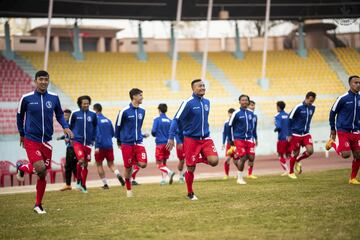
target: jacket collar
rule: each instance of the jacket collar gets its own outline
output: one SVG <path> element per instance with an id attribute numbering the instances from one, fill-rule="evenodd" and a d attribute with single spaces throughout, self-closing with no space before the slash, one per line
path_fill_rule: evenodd
<path id="1" fill-rule="evenodd" d="M 196 99 L 200 100 L 204 98 L 197 95 L 194 93 L 191 95 Z"/>
<path id="2" fill-rule="evenodd" d="M 38 96 L 43 95 L 47 95 L 48 92 L 46 91 L 43 93 L 38 92 L 40 91 L 34 90 L 34 94 L 36 95 L 40 95 Z"/>
<path id="3" fill-rule="evenodd" d="M 129 106 L 131 107 L 129 108 L 138 109 L 139 107 L 132 106 L 134 105 L 130 102 Z"/>

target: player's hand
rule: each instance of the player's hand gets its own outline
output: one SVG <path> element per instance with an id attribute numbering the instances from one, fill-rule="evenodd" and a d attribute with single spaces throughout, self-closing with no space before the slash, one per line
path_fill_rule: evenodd
<path id="1" fill-rule="evenodd" d="M 225 149 L 225 145 L 223 144 L 221 148 L 221 150 L 224 150 Z"/>
<path id="2" fill-rule="evenodd" d="M 166 145 L 166 148 L 169 152 L 170 151 L 173 149 L 174 145 L 174 141 L 175 140 L 169 139 Z"/>
<path id="3" fill-rule="evenodd" d="M 177 144 L 176 148 L 180 150 L 184 149 L 183 148 L 183 144 Z"/>
<path id="4" fill-rule="evenodd" d="M 292 136 L 288 136 L 287 139 L 288 142 L 291 142 Z"/>
<path id="5" fill-rule="evenodd" d="M 144 133 L 143 136 L 144 138 L 148 138 L 150 135 L 148 133 Z"/>
<path id="6" fill-rule="evenodd" d="M 73 139 L 74 138 L 74 134 L 73 133 L 69 128 L 66 128 L 63 130 L 65 135 L 69 136 L 70 139 Z"/>
<path id="7" fill-rule="evenodd" d="M 23 147 L 24 149 L 24 137 L 22 136 L 20 136 L 20 147 Z"/>
<path id="8" fill-rule="evenodd" d="M 99 152 L 99 148 L 95 148 L 95 153 L 98 153 Z"/>
<path id="9" fill-rule="evenodd" d="M 330 138 L 335 141 L 336 139 L 336 130 L 331 130 L 330 134 Z"/>

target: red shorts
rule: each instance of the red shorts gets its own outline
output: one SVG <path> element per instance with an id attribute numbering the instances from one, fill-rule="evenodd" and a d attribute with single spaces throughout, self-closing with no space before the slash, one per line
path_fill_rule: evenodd
<path id="1" fill-rule="evenodd" d="M 96 149 L 95 152 L 95 161 L 100 163 L 105 159 L 109 162 L 114 161 L 114 153 L 112 148 L 108 149 Z"/>
<path id="2" fill-rule="evenodd" d="M 170 150 L 169 152 L 166 148 L 166 144 L 158 144 L 160 145 L 156 145 L 156 150 L 155 155 L 156 161 L 166 160 L 168 159 L 170 155 Z"/>
<path id="3" fill-rule="evenodd" d="M 121 147 L 122 154 L 123 158 L 124 166 L 125 168 L 129 168 L 136 164 L 138 162 L 147 163 L 147 156 L 145 148 L 142 144 L 130 145 L 122 144 Z"/>
<path id="4" fill-rule="evenodd" d="M 289 142 L 286 140 L 278 140 L 277 145 L 277 153 L 282 155 L 283 154 L 291 154 L 291 147 L 290 142 Z"/>
<path id="5" fill-rule="evenodd" d="M 184 148 L 186 164 L 188 166 L 196 166 L 196 161 L 199 157 L 200 154 L 205 159 L 210 156 L 218 156 L 218 154 L 214 144 L 211 138 L 210 137 L 206 138 L 203 140 L 197 140 L 192 138 L 186 137 L 184 139 Z"/>
<path id="6" fill-rule="evenodd" d="M 184 145 L 182 144 L 181 143 L 182 147 L 179 147 L 179 144 L 177 144 L 176 147 L 177 156 L 179 160 L 184 160 L 185 158 Z"/>
<path id="7" fill-rule="evenodd" d="M 348 151 L 353 150 L 351 151 L 356 151 L 360 150 L 360 135 L 359 133 L 355 133 L 338 131 L 337 133 L 339 141 L 338 150 L 339 152 Z"/>
<path id="8" fill-rule="evenodd" d="M 235 148 L 236 146 L 236 151 L 235 151 L 237 156 L 241 158 L 242 157 L 246 155 L 250 155 L 255 156 L 255 144 L 253 141 L 249 140 L 234 140 Z"/>
<path id="9" fill-rule="evenodd" d="M 75 153 L 76 157 L 78 160 L 83 159 L 88 162 L 92 161 L 91 160 L 91 147 L 83 145 L 83 144 L 77 142 L 73 142 L 73 146 Z"/>
<path id="10" fill-rule="evenodd" d="M 309 134 L 301 136 L 292 135 L 292 137 L 290 143 L 291 147 L 291 151 L 296 151 L 300 150 L 300 147 L 305 147 L 307 145 L 313 145 L 312 136 Z"/>
<path id="11" fill-rule="evenodd" d="M 45 162 L 46 169 L 51 169 L 52 148 L 52 146 L 46 142 L 40 143 L 42 142 L 37 142 L 24 138 L 24 147 L 26 151 L 29 161 L 32 165 L 36 162 L 41 161 Z"/>

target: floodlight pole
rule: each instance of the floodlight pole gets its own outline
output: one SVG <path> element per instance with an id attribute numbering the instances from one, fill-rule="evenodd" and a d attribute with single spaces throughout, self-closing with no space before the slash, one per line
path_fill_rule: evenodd
<path id="1" fill-rule="evenodd" d="M 201 79 L 204 81 L 206 81 L 207 60 L 208 58 L 208 45 L 209 31 L 211 18 L 212 16 L 213 0 L 209 0 L 208 7 L 207 16 L 207 20 L 206 35 L 204 49 L 202 63 L 202 68 Z"/>
<path id="2" fill-rule="evenodd" d="M 174 26 L 173 25 L 174 36 L 173 41 L 172 63 L 171 82 L 171 89 L 174 90 L 179 90 L 178 82 L 176 80 L 176 73 L 178 56 L 178 52 L 177 48 L 178 44 L 177 45 L 178 28 L 181 18 L 182 10 L 182 6 L 183 0 L 178 0 L 177 9 L 176 22 Z"/>
<path id="3" fill-rule="evenodd" d="M 47 30 L 46 35 L 45 53 L 44 60 L 44 65 L 43 69 L 46 71 L 47 71 L 48 65 L 48 60 L 50 44 L 51 26 L 51 22 L 53 11 L 53 0 L 49 0 L 48 18 Z"/>
<path id="4" fill-rule="evenodd" d="M 263 89 L 268 89 L 269 87 L 269 81 L 266 77 L 266 67 L 267 57 L 268 39 L 268 29 L 270 14 L 270 10 L 271 0 L 267 0 L 266 3 L 265 25 L 264 44 L 263 52 L 262 65 L 262 76 L 260 80 L 260 84 Z"/>

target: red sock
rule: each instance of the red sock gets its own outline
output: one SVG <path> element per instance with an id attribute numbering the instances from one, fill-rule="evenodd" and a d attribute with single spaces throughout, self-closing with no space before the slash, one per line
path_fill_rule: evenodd
<path id="1" fill-rule="evenodd" d="M 253 170 L 253 166 L 249 166 L 248 169 L 248 176 L 252 175 Z"/>
<path id="2" fill-rule="evenodd" d="M 86 186 L 86 181 L 88 173 L 88 171 L 87 167 L 82 167 L 81 173 L 82 185 L 85 186 Z"/>
<path id="3" fill-rule="evenodd" d="M 27 164 L 24 164 L 19 167 L 19 170 L 29 174 L 32 174 L 33 172 L 33 167 L 31 163 Z"/>
<path id="4" fill-rule="evenodd" d="M 80 164 L 78 163 L 76 166 L 76 177 L 78 182 L 81 181 L 81 173 L 82 169 Z"/>
<path id="5" fill-rule="evenodd" d="M 291 156 L 290 159 L 290 174 L 294 173 L 294 169 L 295 163 L 296 162 L 295 157 Z"/>
<path id="6" fill-rule="evenodd" d="M 135 180 L 137 174 L 140 169 L 139 166 L 135 165 L 133 165 L 133 171 L 132 175 L 131 175 L 133 180 Z"/>
<path id="7" fill-rule="evenodd" d="M 332 148 L 334 148 L 334 149 L 339 156 L 341 156 L 341 152 L 338 151 L 338 147 L 336 143 L 334 142 L 331 143 Z"/>
<path id="8" fill-rule="evenodd" d="M 357 177 L 358 172 L 360 165 L 360 159 L 355 160 L 355 158 L 352 163 L 352 167 L 351 176 L 350 178 L 353 179 Z"/>
<path id="9" fill-rule="evenodd" d="M 229 176 L 229 173 L 230 165 L 226 160 L 224 163 L 224 167 L 225 175 L 228 176 Z"/>
<path id="10" fill-rule="evenodd" d="M 304 152 L 303 152 L 301 156 L 296 159 L 297 162 L 299 162 L 304 159 L 309 157 L 310 156 L 306 151 Z"/>
<path id="11" fill-rule="evenodd" d="M 131 184 L 130 179 L 125 178 L 125 182 L 126 188 L 127 190 L 131 190 Z"/>
<path id="12" fill-rule="evenodd" d="M 36 186 L 36 201 L 35 205 L 41 205 L 45 190 L 46 186 L 46 178 L 38 178 Z"/>
<path id="13" fill-rule="evenodd" d="M 185 174 L 185 179 L 187 187 L 188 193 L 193 193 L 193 189 L 192 188 L 194 177 L 194 173 L 192 172 L 186 171 Z"/>
<path id="14" fill-rule="evenodd" d="M 284 171 L 285 170 L 286 171 L 287 170 L 286 163 L 286 159 L 281 155 L 279 158 L 280 164 Z"/>

